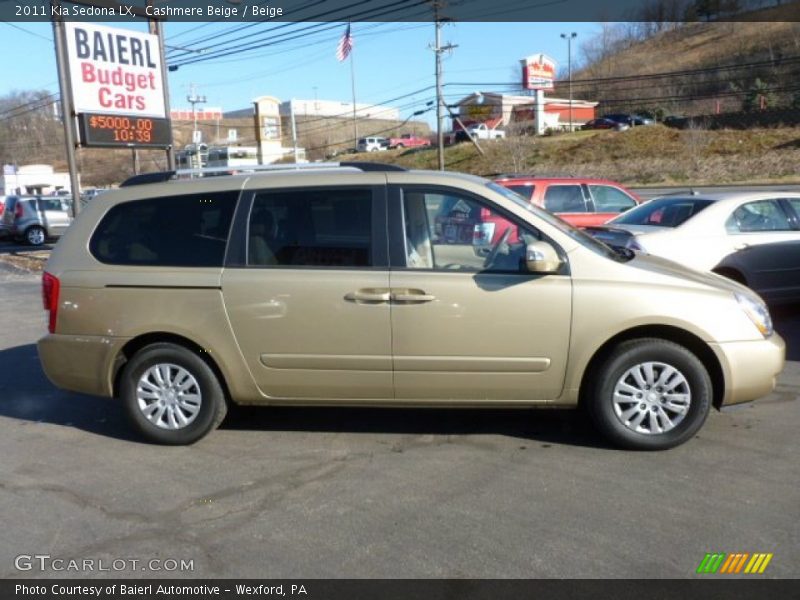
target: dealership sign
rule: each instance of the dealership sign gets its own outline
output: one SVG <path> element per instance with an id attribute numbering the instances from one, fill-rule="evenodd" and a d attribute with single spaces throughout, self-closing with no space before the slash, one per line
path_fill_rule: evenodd
<path id="1" fill-rule="evenodd" d="M 529 56 L 521 60 L 522 66 L 522 81 L 524 89 L 532 90 L 537 89 L 553 89 L 556 72 L 556 62 L 551 58 L 542 53 Z"/>
<path id="2" fill-rule="evenodd" d="M 160 53 L 157 36 L 132 30 L 114 28 L 79 22 L 66 22 L 67 52 L 74 112 L 162 118 L 166 118 Z"/>

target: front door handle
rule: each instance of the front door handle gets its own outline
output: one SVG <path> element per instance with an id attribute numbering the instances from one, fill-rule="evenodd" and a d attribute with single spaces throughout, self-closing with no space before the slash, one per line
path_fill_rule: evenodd
<path id="1" fill-rule="evenodd" d="M 345 295 L 345 300 L 356 302 L 377 303 L 388 302 L 390 299 L 390 291 L 385 288 L 364 288 L 351 292 Z"/>
<path id="2" fill-rule="evenodd" d="M 415 289 L 404 289 L 397 291 L 393 291 L 391 295 L 391 300 L 395 302 L 414 303 L 421 303 L 433 301 L 436 297 L 430 294 L 426 294 L 423 290 Z"/>

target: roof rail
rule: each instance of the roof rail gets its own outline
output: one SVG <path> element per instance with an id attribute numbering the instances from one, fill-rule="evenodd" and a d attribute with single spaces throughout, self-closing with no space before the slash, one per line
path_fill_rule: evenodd
<path id="1" fill-rule="evenodd" d="M 377 162 L 363 161 L 344 161 L 337 164 L 342 167 L 351 167 L 356 168 L 364 172 L 404 172 L 408 170 L 404 167 L 397 165 Z"/>
<path id="2" fill-rule="evenodd" d="M 135 175 L 123 181 L 118 187 L 124 187 L 152 183 L 156 183 L 166 181 L 175 176 L 176 171 L 164 171 L 160 172 L 153 172 Z"/>
<path id="3" fill-rule="evenodd" d="M 254 172 L 296 171 L 305 170 L 322 170 L 342 168 L 355 169 L 366 172 L 407 171 L 404 167 L 390 164 L 362 161 L 348 161 L 344 162 L 296 163 L 218 167 L 208 167 L 146 173 L 133 176 L 122 182 L 119 187 L 125 187 L 150 183 L 166 182 L 173 179 L 201 177 L 206 176 L 221 176 Z"/>

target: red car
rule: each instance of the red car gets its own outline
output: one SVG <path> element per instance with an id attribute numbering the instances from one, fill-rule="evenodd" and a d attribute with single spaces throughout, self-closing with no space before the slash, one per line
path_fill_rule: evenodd
<path id="1" fill-rule="evenodd" d="M 637 195 L 614 182 L 601 179 L 577 178 L 549 178 L 539 177 L 509 176 L 496 179 L 497 183 L 518 193 L 536 205 L 544 208 L 577 227 L 599 226 L 621 213 L 635 207 L 643 201 Z"/>
<path id="2" fill-rule="evenodd" d="M 399 149 L 405 148 L 426 147 L 431 145 L 431 141 L 426 138 L 421 138 L 409 133 L 401 135 L 400 137 L 393 137 L 389 139 L 389 149 L 401 148 Z"/>

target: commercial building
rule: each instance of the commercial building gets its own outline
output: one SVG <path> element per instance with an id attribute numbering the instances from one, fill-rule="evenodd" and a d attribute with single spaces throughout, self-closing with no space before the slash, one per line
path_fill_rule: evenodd
<path id="1" fill-rule="evenodd" d="M 279 115 L 283 118 L 290 118 L 293 110 L 295 117 L 341 118 L 346 119 L 353 117 L 353 103 L 330 100 L 322 100 L 318 99 L 302 100 L 293 99 L 279 103 Z M 356 103 L 356 118 L 363 119 L 400 120 L 400 109 L 383 105 L 377 105 L 362 103 Z M 223 117 L 232 118 L 250 117 L 254 115 L 254 106 L 248 108 L 225 112 Z"/>
<path id="2" fill-rule="evenodd" d="M 4 165 L 0 181 L 0 195 L 26 194 L 48 194 L 60 192 L 72 193 L 69 172 L 57 173 L 51 165 L 33 164 L 18 167 L 14 165 Z"/>
<path id="3" fill-rule="evenodd" d="M 490 92 L 476 92 L 458 101 L 458 115 L 466 127 L 472 124 L 489 122 L 496 127 L 504 127 L 514 122 L 534 120 L 535 112 L 534 97 L 527 95 L 513 95 Z M 544 121 L 549 128 L 567 128 L 570 120 L 570 100 L 550 97 L 544 97 Z M 578 127 L 584 123 L 595 118 L 597 102 L 572 99 L 572 118 L 573 126 Z M 458 123 L 453 122 L 453 130 L 461 129 Z"/>

